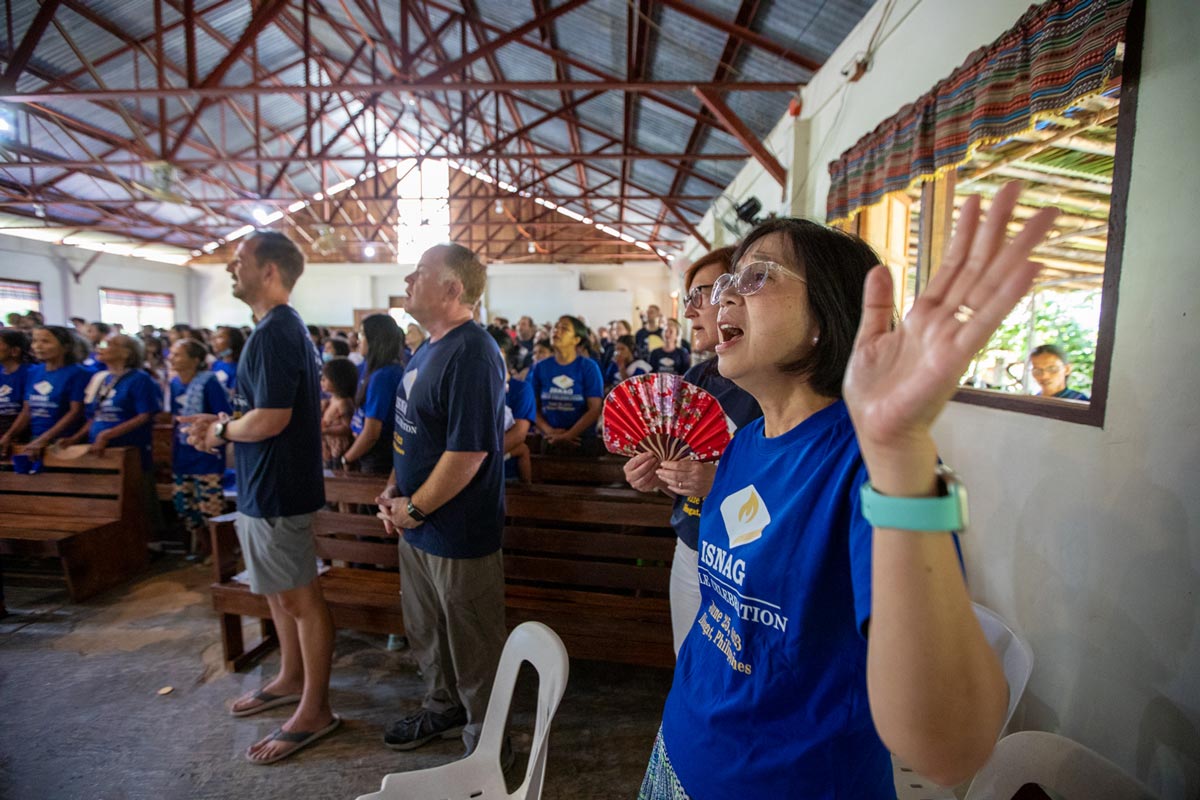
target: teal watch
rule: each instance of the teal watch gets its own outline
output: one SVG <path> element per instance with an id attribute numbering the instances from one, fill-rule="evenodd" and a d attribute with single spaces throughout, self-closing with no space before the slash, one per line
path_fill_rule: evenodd
<path id="1" fill-rule="evenodd" d="M 869 482 L 862 485 L 860 497 L 863 516 L 876 528 L 922 531 L 953 531 L 960 534 L 965 533 L 968 525 L 968 509 L 966 488 L 956 474 L 949 467 L 939 464 L 936 471 L 940 486 L 940 495 L 936 497 L 893 497 L 878 493 Z"/>

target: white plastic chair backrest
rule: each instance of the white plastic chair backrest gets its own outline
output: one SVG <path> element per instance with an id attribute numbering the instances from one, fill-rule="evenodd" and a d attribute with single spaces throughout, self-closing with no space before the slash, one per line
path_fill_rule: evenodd
<path id="1" fill-rule="evenodd" d="M 1033 667 L 1034 659 L 1032 650 L 1028 643 L 1013 631 L 997 613 L 973 601 L 972 605 L 985 636 L 1001 662 L 1009 689 L 1009 701 L 1005 722 L 1001 729 L 1002 734 L 1010 721 L 1028 683 Z"/>
<path id="2" fill-rule="evenodd" d="M 1011 800 L 1022 786 L 1032 783 L 1054 792 L 1065 800 L 1156 800 L 1151 792 L 1111 761 L 1074 741 L 1058 735 L 1039 731 L 1023 731 L 1003 738 L 997 745 L 992 757 L 975 778 L 966 794 L 966 800 Z"/>
<path id="3" fill-rule="evenodd" d="M 508 637 L 499 662 L 475 756 L 499 764 L 508 714 L 520 666 L 523 661 L 529 661 L 538 673 L 538 700 L 535 715 L 533 739 L 524 781 L 514 797 L 540 798 L 546 760 L 548 729 L 566 688 L 569 671 L 569 659 L 564 645 L 553 630 L 540 622 L 528 621 L 516 627 Z"/>

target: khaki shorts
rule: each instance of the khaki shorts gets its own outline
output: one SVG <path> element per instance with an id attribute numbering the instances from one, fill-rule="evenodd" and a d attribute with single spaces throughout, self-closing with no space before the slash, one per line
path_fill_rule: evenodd
<path id="1" fill-rule="evenodd" d="M 239 513 L 236 522 L 236 529 L 248 571 L 250 590 L 256 594 L 275 594 L 309 585 L 317 576 L 316 552 L 312 528 L 313 513 L 284 517 L 262 518 L 252 517 Z"/>

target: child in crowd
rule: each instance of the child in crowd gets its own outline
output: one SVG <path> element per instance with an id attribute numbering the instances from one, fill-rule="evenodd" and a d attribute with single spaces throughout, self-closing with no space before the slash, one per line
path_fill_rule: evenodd
<path id="1" fill-rule="evenodd" d="M 322 457 L 326 469 L 340 469 L 342 457 L 354 441 L 354 435 L 351 430 L 351 422 L 355 413 L 355 398 L 358 376 L 356 366 L 345 356 L 337 356 L 327 361 L 322 365 L 321 390 L 330 396 L 321 420 L 322 438 Z"/>
<path id="2" fill-rule="evenodd" d="M 606 392 L 628 378 L 654 371 L 649 363 L 635 356 L 636 344 L 633 336 L 627 334 L 619 337 L 614 344 L 612 358 L 605 371 L 604 380 Z"/>
<path id="3" fill-rule="evenodd" d="M 29 338 L 24 332 L 13 329 L 0 330 L 0 436 L 4 435 L 12 426 L 20 414 L 24 402 L 26 381 L 30 367 Z"/>

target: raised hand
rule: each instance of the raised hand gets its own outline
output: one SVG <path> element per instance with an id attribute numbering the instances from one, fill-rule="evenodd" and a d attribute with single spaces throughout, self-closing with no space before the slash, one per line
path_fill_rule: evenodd
<path id="1" fill-rule="evenodd" d="M 867 277 L 862 318 L 843 386 L 844 396 L 870 470 L 872 453 L 895 453 L 914 446 L 931 453 L 930 427 L 951 397 L 971 360 L 1032 284 L 1041 266 L 1029 260 L 1030 252 L 1045 239 L 1059 210 L 1041 209 L 1011 241 L 1006 234 L 1021 186 L 1012 181 L 997 194 L 985 221 L 980 220 L 980 197 L 972 196 L 964 205 L 943 265 L 916 301 L 908 317 L 892 329 L 892 280 L 887 267 L 876 267 Z"/>

